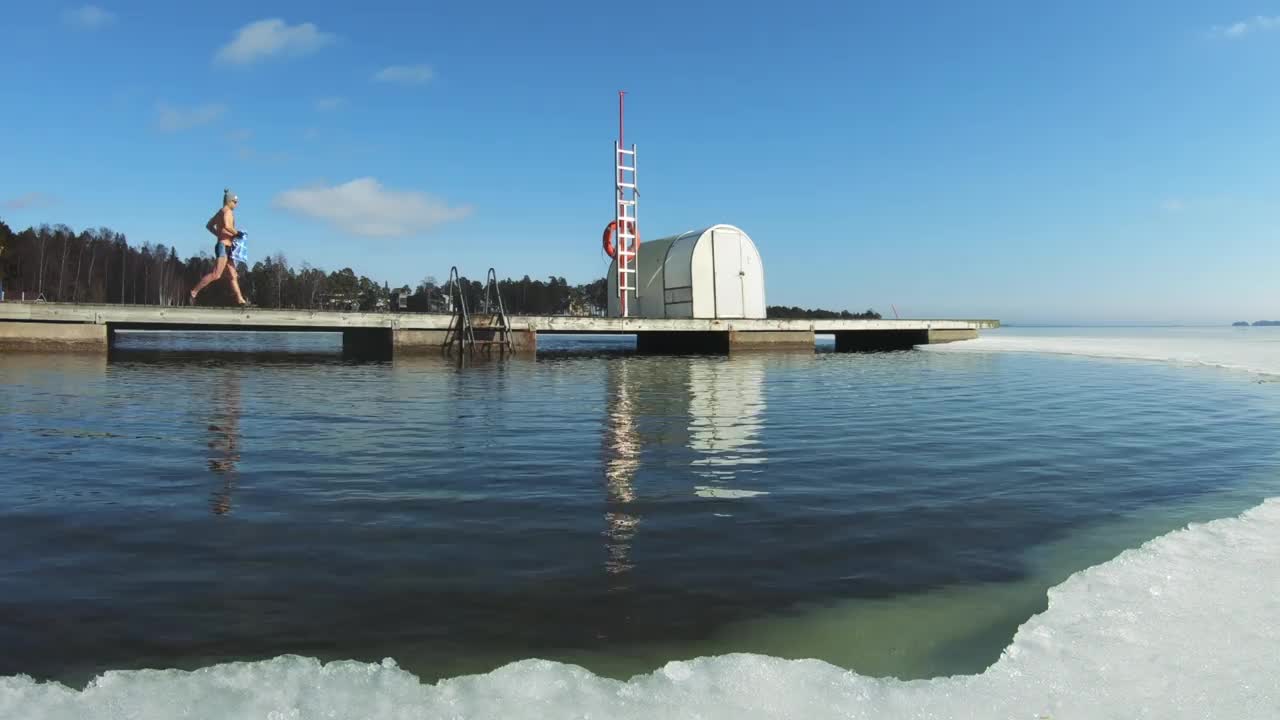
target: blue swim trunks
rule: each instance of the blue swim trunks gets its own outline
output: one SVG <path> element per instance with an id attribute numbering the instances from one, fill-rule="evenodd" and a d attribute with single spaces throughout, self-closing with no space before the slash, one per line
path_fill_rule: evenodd
<path id="1" fill-rule="evenodd" d="M 220 242 L 215 242 L 215 259 L 225 256 L 230 260 L 232 252 L 232 247 L 229 247 Z"/>

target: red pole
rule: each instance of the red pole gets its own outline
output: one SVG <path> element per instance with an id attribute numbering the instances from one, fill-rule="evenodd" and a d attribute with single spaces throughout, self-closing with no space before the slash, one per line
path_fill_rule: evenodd
<path id="1" fill-rule="evenodd" d="M 619 130 L 617 151 L 615 161 L 618 166 L 625 165 L 622 161 L 624 146 L 624 99 L 625 91 L 619 91 L 618 95 L 619 101 Z M 620 222 L 616 229 L 617 242 L 616 246 L 619 252 L 617 259 L 619 269 L 629 267 L 620 251 L 627 247 L 622 237 L 625 228 Z M 621 313 L 623 317 L 628 317 L 628 302 L 627 293 L 623 291 L 621 299 Z M 622 184 L 625 180 L 623 171 L 617 170 L 617 182 Z M 618 280 L 619 285 L 622 286 L 622 273 L 619 273 Z M 621 214 L 621 210 L 616 208 L 616 214 Z"/>
<path id="2" fill-rule="evenodd" d="M 615 164 L 620 166 L 624 164 L 620 160 L 624 156 L 621 151 L 625 149 L 624 144 L 624 99 L 625 91 L 619 91 L 618 95 L 619 99 L 619 122 L 618 151 Z M 620 183 L 625 181 L 622 171 L 619 170 L 617 181 Z M 617 232 L 621 233 L 621 227 Z M 621 245 L 621 239 L 619 239 L 619 245 Z"/>

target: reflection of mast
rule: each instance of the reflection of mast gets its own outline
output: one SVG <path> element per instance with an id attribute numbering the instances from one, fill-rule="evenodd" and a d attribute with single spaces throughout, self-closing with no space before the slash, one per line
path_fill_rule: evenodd
<path id="1" fill-rule="evenodd" d="M 640 518 L 626 512 L 627 506 L 636 499 L 633 483 L 635 473 L 639 466 L 640 443 L 636 434 L 634 401 L 630 394 L 629 371 L 630 360 L 622 359 L 610 364 L 610 377 L 614 386 L 610 391 L 613 402 L 608 411 L 604 436 L 604 468 L 607 497 L 605 518 L 608 558 L 605 569 L 612 574 L 620 574 L 634 568 L 629 559 L 630 543 L 636 532 Z"/>
<path id="2" fill-rule="evenodd" d="M 690 363 L 689 402 L 689 447 L 700 455 L 693 463 L 696 473 L 714 480 L 733 479 L 745 466 L 760 465 L 766 461 L 758 439 L 762 426 L 761 417 L 765 407 L 763 388 L 764 371 L 763 358 L 751 356 L 695 362 Z"/>
<path id="3" fill-rule="evenodd" d="M 240 402 L 240 384 L 238 375 L 232 369 L 223 381 L 217 383 L 218 391 L 212 399 L 211 405 L 214 410 L 208 428 L 211 434 L 208 444 L 210 451 L 208 465 L 210 472 L 222 477 L 223 487 L 214 492 L 211 504 L 212 511 L 219 515 L 229 514 L 231 507 L 231 497 L 238 475 L 238 462 L 240 458 L 240 436 L 238 424 L 241 411 Z"/>

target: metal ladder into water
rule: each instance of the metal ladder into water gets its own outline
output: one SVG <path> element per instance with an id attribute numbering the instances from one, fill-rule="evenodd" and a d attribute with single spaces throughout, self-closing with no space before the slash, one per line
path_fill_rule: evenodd
<path id="1" fill-rule="evenodd" d="M 489 268 L 480 313 L 471 313 L 467 307 L 465 290 L 456 267 L 451 267 L 448 292 L 453 302 L 454 310 L 443 347 L 447 354 L 457 347 L 459 360 L 464 353 L 474 356 L 478 347 L 485 353 L 491 355 L 495 346 L 503 356 L 512 352 L 511 327 L 500 292 L 494 268 Z"/>

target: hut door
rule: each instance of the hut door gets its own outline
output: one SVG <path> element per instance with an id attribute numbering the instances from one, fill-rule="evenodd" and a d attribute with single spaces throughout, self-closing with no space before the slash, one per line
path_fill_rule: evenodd
<path id="1" fill-rule="evenodd" d="M 713 262 L 715 278 L 716 318 L 739 318 L 744 316 L 743 297 L 742 238 L 740 233 L 730 230 L 714 229 L 713 234 Z"/>

